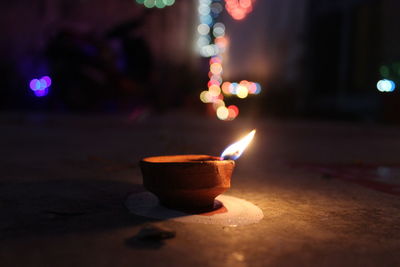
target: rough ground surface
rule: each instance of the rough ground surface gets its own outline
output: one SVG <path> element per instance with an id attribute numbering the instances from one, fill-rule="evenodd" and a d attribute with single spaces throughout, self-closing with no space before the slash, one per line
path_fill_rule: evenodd
<path id="1" fill-rule="evenodd" d="M 324 176 L 318 173 L 289 167 L 291 162 L 330 163 L 400 163 L 400 129 L 393 127 L 339 123 L 283 122 L 267 120 L 237 120 L 229 124 L 189 115 L 166 115 L 137 122 L 128 121 L 125 116 L 31 115 L 15 114 L 0 114 L 0 266 L 226 266 L 400 266 L 400 197 Z M 232 186 L 227 194 L 246 199 L 259 206 L 264 211 L 264 218 L 259 224 L 237 227 L 157 221 L 129 214 L 123 205 L 126 195 L 131 192 L 142 191 L 140 171 L 136 162 L 142 157 L 151 155 L 193 153 L 218 155 L 225 147 L 247 131 L 254 128 L 258 130 L 254 142 L 237 163 Z M 149 240 L 138 237 L 149 227 L 153 229 L 164 229 Z"/>

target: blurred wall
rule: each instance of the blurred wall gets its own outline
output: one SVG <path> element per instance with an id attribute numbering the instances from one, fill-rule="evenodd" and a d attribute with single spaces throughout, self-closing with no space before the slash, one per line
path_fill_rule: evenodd
<path id="1" fill-rule="evenodd" d="M 156 58 L 168 60 L 178 64 L 189 63 L 193 64 L 194 54 L 190 45 L 193 37 L 191 32 L 194 27 L 195 19 L 193 15 L 193 1 L 178 1 L 171 7 L 150 10 L 132 0 L 39 0 L 35 1 L 17 0 L 0 2 L 1 15 L 0 20 L 0 32 L 2 37 L 0 41 L 0 54 L 2 58 L 16 63 L 18 68 L 25 76 L 30 77 L 34 76 L 35 68 L 40 68 L 40 60 L 43 51 L 49 39 L 63 29 L 70 29 L 82 33 L 89 33 L 100 37 L 113 26 L 133 18 L 141 16 L 145 12 L 150 12 L 146 17 L 146 26 L 140 30 L 149 43 Z"/>
<path id="2" fill-rule="evenodd" d="M 396 60 L 400 61 L 400 35 L 398 32 L 400 25 L 400 1 L 396 0 L 384 0 L 382 4 L 382 21 L 381 25 L 382 29 L 382 35 L 377 37 L 382 43 L 382 54 L 383 60 Z"/>
<path id="3" fill-rule="evenodd" d="M 254 2 L 254 10 L 242 21 L 233 20 L 229 15 L 225 14 L 224 19 L 226 23 L 227 33 L 231 41 L 229 51 L 229 63 L 226 69 L 227 74 L 230 79 L 250 79 L 264 82 L 273 79 L 279 79 L 283 82 L 292 84 L 301 81 L 301 69 L 302 59 L 304 52 L 304 36 L 306 24 L 307 0 L 259 0 Z"/>

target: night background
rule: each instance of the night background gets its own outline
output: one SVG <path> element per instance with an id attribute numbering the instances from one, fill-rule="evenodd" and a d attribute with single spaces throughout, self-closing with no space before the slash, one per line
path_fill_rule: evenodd
<path id="1" fill-rule="evenodd" d="M 0 266 L 336 266 L 400 266 L 400 33 L 400 0 L 13 0 L 0 3 Z M 190 198 L 216 189 L 220 195 L 205 209 L 184 209 L 175 205 L 191 204 L 181 199 L 171 206 L 159 192 Z M 222 157 L 224 149 L 249 133 L 255 134 L 240 158 Z M 145 157 L 183 154 L 184 161 L 146 162 Z M 229 177 L 228 185 L 211 184 L 221 177 Z M 186 160 L 187 154 L 204 155 L 201 160 Z M 146 180 L 146 175 L 152 177 L 157 194 Z M 162 168 L 171 164 L 173 171 L 163 173 Z M 210 173 L 203 169 L 206 165 L 214 168 Z"/>
<path id="2" fill-rule="evenodd" d="M 213 95 L 206 94 L 206 102 L 214 102 L 214 108 L 221 105 L 217 100 L 223 99 L 225 106 L 235 105 L 234 114 L 305 118 L 331 119 L 374 122 L 397 122 L 397 86 L 400 76 L 400 41 L 397 34 L 399 2 L 393 0 L 377 1 L 370 0 L 338 1 L 258 1 L 235 15 L 234 11 L 227 11 L 222 1 L 204 2 L 203 7 L 196 1 L 128 1 L 43 1 L 32 2 L 14 1 L 1 3 L 2 14 L 0 51 L 1 55 L 1 109 L 7 111 L 74 112 L 78 111 L 156 113 L 177 109 L 192 110 L 213 116 L 212 104 L 202 104 L 199 98 L 201 92 L 208 89 L 210 80 L 214 80 L 217 88 Z M 237 98 L 235 85 L 243 81 L 257 82 L 260 92 L 250 86 L 248 97 Z M 223 70 L 217 69 L 213 78 L 210 74 L 210 59 L 216 57 Z M 40 84 L 40 78 L 48 76 L 52 85 Z M 380 79 L 385 81 L 377 86 Z"/>

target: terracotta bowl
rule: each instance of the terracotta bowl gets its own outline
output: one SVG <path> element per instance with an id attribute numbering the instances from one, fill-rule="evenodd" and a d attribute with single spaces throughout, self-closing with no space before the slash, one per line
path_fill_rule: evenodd
<path id="1" fill-rule="evenodd" d="M 235 164 L 234 160 L 221 160 L 217 157 L 205 155 L 174 155 L 172 156 L 160 156 L 144 158 L 140 161 L 140 165 L 143 176 L 143 184 L 146 189 L 156 195 L 159 199 L 161 204 L 170 208 L 185 210 L 213 210 L 215 197 L 226 191 L 230 186 L 231 177 Z"/>

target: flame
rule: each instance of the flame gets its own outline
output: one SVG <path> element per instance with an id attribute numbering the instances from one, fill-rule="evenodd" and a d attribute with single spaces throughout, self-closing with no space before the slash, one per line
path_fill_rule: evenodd
<path id="1" fill-rule="evenodd" d="M 256 130 L 254 129 L 248 134 L 244 137 L 238 141 L 232 144 L 225 149 L 221 155 L 221 159 L 223 160 L 228 159 L 236 160 L 237 159 L 241 156 L 243 152 L 250 143 L 254 137 Z"/>

